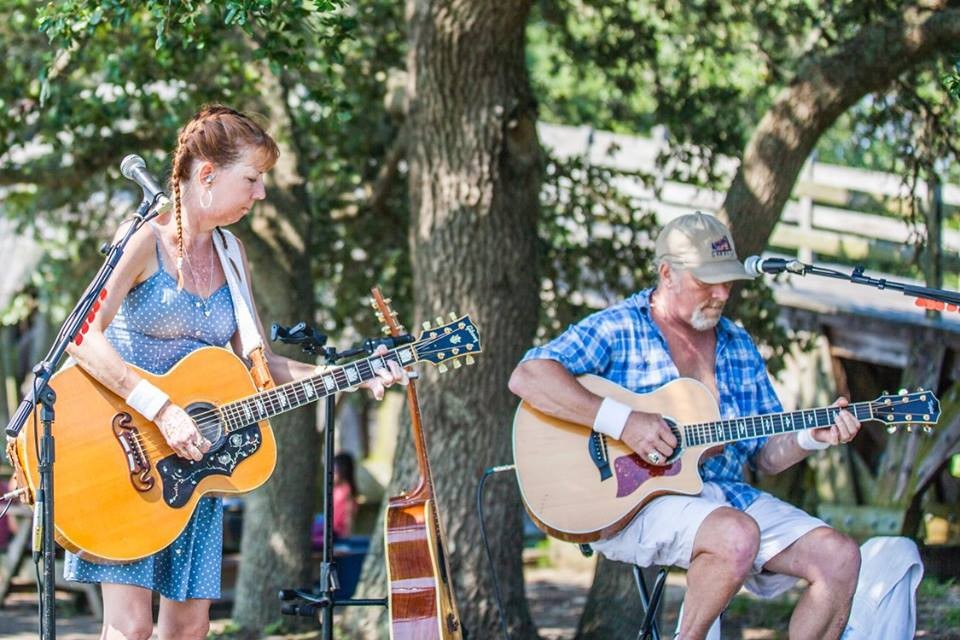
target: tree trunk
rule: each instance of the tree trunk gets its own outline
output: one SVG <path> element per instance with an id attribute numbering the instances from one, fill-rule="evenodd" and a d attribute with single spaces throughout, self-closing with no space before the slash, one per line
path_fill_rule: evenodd
<path id="1" fill-rule="evenodd" d="M 729 221 L 741 256 L 759 253 L 764 249 L 789 197 L 803 164 L 821 136 L 839 116 L 869 93 L 883 89 L 906 70 L 937 55 L 950 51 L 960 34 L 960 9 L 923 9 L 913 6 L 906 9 L 896 18 L 866 26 L 855 36 L 824 55 L 814 57 L 801 67 L 791 84 L 781 92 L 760 122 L 745 149 L 742 162 L 727 193 L 720 215 Z M 918 3 L 942 8 L 944 3 Z"/>
<path id="2" fill-rule="evenodd" d="M 463 623 L 471 638 L 488 638 L 500 636 L 493 589 L 474 507 L 476 486 L 485 467 L 511 461 L 511 417 L 517 401 L 507 390 L 508 377 L 534 336 L 538 314 L 538 280 L 536 274 L 536 236 L 541 168 L 535 108 L 524 63 L 524 32 L 530 0 L 506 2 L 493 0 L 408 0 L 407 11 L 409 32 L 407 129 L 411 218 L 410 236 L 417 322 L 453 312 L 470 314 L 480 330 L 484 349 L 475 366 L 439 379 L 434 369 L 426 371 L 418 389 L 442 523 L 447 533 L 447 553 Z M 490 543 L 498 571 L 512 639 L 536 636 L 525 600 L 521 564 L 522 538 L 521 509 L 515 484 L 508 477 L 490 480 L 484 508 Z M 407 435 L 398 449 L 388 496 L 408 488 L 415 460 Z M 370 595 L 383 595 L 385 585 L 381 540 L 377 541 L 365 568 L 363 590 Z"/>
<path id="3" fill-rule="evenodd" d="M 264 626 L 281 619 L 278 589 L 307 586 L 311 577 L 310 530 L 314 508 L 314 494 L 319 440 L 316 428 L 316 407 L 312 405 L 271 420 L 278 446 L 277 466 L 270 480 L 258 490 L 246 496 L 239 571 L 232 616 L 249 637 L 261 637 Z M 310 208 L 297 167 L 298 155 L 286 140 L 297 139 L 283 108 L 285 96 L 276 79 L 268 74 L 265 83 L 271 90 L 265 92 L 273 122 L 286 125 L 272 132 L 281 148 L 280 160 L 271 173 L 270 198 L 256 208 L 248 229 L 234 229 L 242 238 L 251 267 L 255 297 L 261 319 L 266 328 L 275 320 L 286 324 L 314 320 L 313 283 L 309 276 L 313 242 L 310 236 Z M 287 356 L 304 359 L 294 348 L 274 348 Z"/>

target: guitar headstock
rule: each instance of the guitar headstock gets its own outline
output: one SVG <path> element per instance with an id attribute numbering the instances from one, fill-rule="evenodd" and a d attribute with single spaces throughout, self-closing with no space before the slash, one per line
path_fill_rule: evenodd
<path id="1" fill-rule="evenodd" d="M 442 318 L 438 317 L 435 326 L 431 327 L 429 322 L 423 322 L 423 329 L 414 346 L 419 360 L 426 360 L 437 365 L 441 374 L 448 369 L 447 363 L 451 363 L 454 368 L 461 367 L 461 359 L 468 365 L 474 364 L 473 354 L 479 353 L 481 349 L 479 333 L 469 316 L 457 317 L 455 313 L 450 313 L 450 322 L 444 323 Z"/>
<path id="2" fill-rule="evenodd" d="M 468 316 L 457 317 L 455 313 L 450 313 L 450 321 L 445 323 L 439 316 L 436 320 L 436 326 L 431 327 L 429 322 L 423 323 L 423 330 L 415 342 L 411 345 L 416 354 L 416 359 L 429 362 L 437 366 L 441 373 L 448 370 L 448 363 L 454 368 L 462 367 L 462 361 L 469 365 L 474 364 L 473 354 L 481 352 L 481 344 L 478 330 Z M 397 319 L 397 312 L 390 308 L 390 298 L 384 298 L 376 286 L 372 291 L 371 303 L 386 335 L 397 336 L 403 335 L 406 331 Z"/>
<path id="3" fill-rule="evenodd" d="M 932 431 L 932 426 L 938 422 L 940 415 L 940 403 L 933 391 L 922 389 L 912 392 L 903 389 L 897 394 L 883 394 L 871 403 L 871 410 L 876 419 L 888 425 L 888 432 L 892 433 L 901 425 L 907 425 L 907 430 L 911 431 L 914 425 L 920 425 L 925 433 Z"/>

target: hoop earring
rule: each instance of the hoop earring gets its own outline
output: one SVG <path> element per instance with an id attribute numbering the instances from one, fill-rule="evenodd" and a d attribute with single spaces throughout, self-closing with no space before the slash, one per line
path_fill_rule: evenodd
<path id="1" fill-rule="evenodd" d="M 201 207 L 205 208 L 205 209 L 210 207 L 212 203 L 212 191 L 208 188 L 205 192 L 200 199 L 200 203 Z"/>

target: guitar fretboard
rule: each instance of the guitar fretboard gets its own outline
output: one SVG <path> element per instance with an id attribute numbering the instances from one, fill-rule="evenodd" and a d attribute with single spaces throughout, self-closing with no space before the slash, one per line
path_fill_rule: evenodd
<path id="1" fill-rule="evenodd" d="M 389 351 L 382 355 L 376 355 L 341 366 L 331 368 L 316 375 L 286 383 L 239 400 L 221 405 L 219 409 L 222 423 L 228 432 L 309 404 L 339 391 L 347 390 L 375 377 L 375 370 L 388 367 L 387 362 L 394 361 L 402 367 L 412 364 L 417 360 L 417 353 L 413 345 L 406 345 Z"/>
<path id="2" fill-rule="evenodd" d="M 837 414 L 843 409 L 836 407 L 825 407 L 813 409 L 786 412 L 681 426 L 686 446 L 697 446 L 711 444 L 720 444 L 828 426 L 834 424 Z M 876 419 L 872 402 L 862 402 L 849 405 L 844 408 L 854 414 L 860 422 Z"/>

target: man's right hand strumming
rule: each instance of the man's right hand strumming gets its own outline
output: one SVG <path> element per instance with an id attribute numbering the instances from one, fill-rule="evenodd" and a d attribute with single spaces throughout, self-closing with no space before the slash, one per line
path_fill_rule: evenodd
<path id="1" fill-rule="evenodd" d="M 655 464 L 664 464 L 672 454 L 677 444 L 677 440 L 662 417 L 658 414 L 632 411 L 628 419 L 621 436 L 622 441 L 646 461 Z"/>

